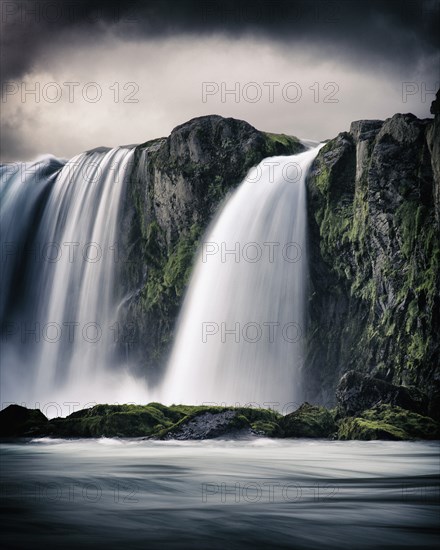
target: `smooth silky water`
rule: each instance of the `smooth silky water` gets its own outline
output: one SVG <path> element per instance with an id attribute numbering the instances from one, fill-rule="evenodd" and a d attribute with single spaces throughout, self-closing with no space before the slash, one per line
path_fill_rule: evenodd
<path id="1" fill-rule="evenodd" d="M 422 442 L 350 442 L 299 440 L 209 440 L 201 442 L 162 442 L 108 439 L 66 441 L 45 439 L 26 443 L 2 444 L 2 486 L 3 544 L 8 548 L 169 548 L 174 549 L 211 548 L 215 549 L 268 548 L 326 549 L 435 548 L 439 514 L 438 444 Z"/>
<path id="2" fill-rule="evenodd" d="M 117 308 L 121 298 L 115 290 L 119 265 L 119 219 L 127 182 L 132 166 L 133 148 L 106 149 L 102 148 L 76 156 L 67 162 L 46 156 L 32 163 L 20 163 L 0 166 L 2 272 L 0 314 L 2 329 L 1 363 L 2 403 L 22 403 L 30 408 L 41 407 L 48 416 L 68 414 L 76 402 L 76 408 L 99 402 L 131 402 L 145 398 L 146 392 L 128 373 L 128 368 L 115 353 L 117 334 Z"/>

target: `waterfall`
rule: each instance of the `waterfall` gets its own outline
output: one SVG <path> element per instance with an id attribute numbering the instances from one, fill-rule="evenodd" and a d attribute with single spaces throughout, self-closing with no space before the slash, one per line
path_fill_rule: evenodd
<path id="1" fill-rule="evenodd" d="M 305 313 L 307 292 L 306 173 L 320 147 L 293 156 L 267 158 L 253 169 L 220 210 L 207 232 L 201 246 L 179 320 L 177 335 L 163 382 L 155 395 L 132 376 L 127 360 L 116 355 L 117 311 L 123 297 L 118 290 L 118 242 L 120 213 L 133 157 L 132 148 L 99 149 L 79 155 L 67 162 L 46 155 L 33 163 L 0 165 L 2 294 L 0 302 L 2 406 L 11 401 L 39 407 L 49 416 L 63 415 L 96 402 L 142 402 L 154 398 L 166 403 L 254 404 L 283 408 L 286 404 L 301 401 L 301 368 L 304 356 Z"/>
<path id="2" fill-rule="evenodd" d="M 223 207 L 207 232 L 200 249 L 178 324 L 177 335 L 159 397 L 165 403 L 244 405 L 250 403 L 282 409 L 288 404 L 301 402 L 301 367 L 304 359 L 307 283 L 306 191 L 305 182 L 307 171 L 321 147 L 316 147 L 298 155 L 265 159 L 253 169 Z"/>
<path id="3" fill-rule="evenodd" d="M 2 339 L 1 356 L 2 402 L 24 402 L 29 407 L 56 401 L 50 415 L 68 412 L 61 405 L 66 402 L 78 403 L 77 409 L 91 402 L 133 401 L 137 395 L 134 381 L 125 375 L 124 364 L 111 369 L 114 360 L 116 310 L 118 298 L 115 286 L 118 264 L 118 218 L 134 150 L 128 148 L 100 149 L 79 155 L 67 162 L 59 161 L 52 157 L 44 157 L 33 163 L 2 165 L 0 169 L 2 272 L 2 294 L 1 307 Z"/>

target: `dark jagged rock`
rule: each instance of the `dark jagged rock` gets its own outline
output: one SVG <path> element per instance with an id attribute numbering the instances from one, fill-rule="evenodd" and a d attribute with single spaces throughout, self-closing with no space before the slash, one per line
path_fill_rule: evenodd
<path id="1" fill-rule="evenodd" d="M 179 439 L 183 440 L 194 439 L 210 439 L 216 437 L 230 437 L 252 435 L 258 436 L 275 437 L 279 436 L 281 432 L 279 423 L 282 418 L 277 412 L 263 409 L 243 408 L 201 407 L 188 407 L 188 415 L 169 429 L 157 434 L 161 439 Z"/>
<path id="2" fill-rule="evenodd" d="M 430 415 L 439 409 L 440 381 L 440 226 L 440 143 L 439 118 L 421 120 L 410 114 L 398 114 L 384 121 L 359 121 L 352 123 L 351 128 L 326 144 L 317 156 L 308 179 L 311 291 L 308 337 L 308 355 L 305 361 L 305 375 L 308 399 L 329 403 L 341 375 L 351 369 L 383 379 L 397 385 L 416 386 L 428 394 Z"/>
<path id="3" fill-rule="evenodd" d="M 336 396 L 340 410 L 343 415 L 353 416 L 365 410 L 381 404 L 389 404 L 424 415 L 428 414 L 428 403 L 427 396 L 417 388 L 400 386 L 394 385 L 384 380 L 369 377 L 360 373 L 353 371 L 349 371 L 342 378 L 336 390 Z"/>
<path id="4" fill-rule="evenodd" d="M 249 424 L 246 419 L 235 411 L 229 410 L 215 413 L 207 412 L 198 415 L 193 418 L 187 419 L 175 428 L 169 431 L 164 437 L 165 439 L 192 440 L 209 439 L 226 435 L 234 435 L 235 432 L 243 432 L 243 430 L 249 431 Z"/>
<path id="5" fill-rule="evenodd" d="M 121 309 L 120 323 L 123 328 L 120 338 L 122 352 L 130 354 L 141 366 L 142 371 L 150 374 L 150 381 L 154 381 L 154 372 L 160 368 L 169 349 L 174 327 L 200 238 L 225 196 L 239 184 L 250 169 L 267 156 L 292 154 L 305 149 L 298 139 L 288 136 L 260 132 L 244 121 L 213 115 L 193 119 L 175 128 L 169 137 L 151 141 L 136 148 L 133 173 L 130 181 L 122 223 L 120 264 L 122 268 L 121 283 L 128 298 Z"/>
<path id="6" fill-rule="evenodd" d="M 48 420 L 44 414 L 38 409 L 30 409 L 17 405 L 12 404 L 0 411 L 0 437 L 33 437 L 47 433 Z"/>
<path id="7" fill-rule="evenodd" d="M 295 438 L 303 437 L 310 438 L 325 438 L 330 437 L 338 430 L 334 419 L 331 413 L 324 407 L 304 403 L 295 411 L 283 417 L 279 423 L 284 437 Z"/>
<path id="8" fill-rule="evenodd" d="M 436 98 L 435 99 L 432 103 L 430 109 L 430 113 L 434 115 L 439 115 L 440 113 L 440 89 L 439 89 L 436 94 Z"/>

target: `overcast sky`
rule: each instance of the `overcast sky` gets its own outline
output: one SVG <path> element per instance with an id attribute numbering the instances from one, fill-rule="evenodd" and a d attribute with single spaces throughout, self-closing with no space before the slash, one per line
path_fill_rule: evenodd
<path id="1" fill-rule="evenodd" d="M 1 0 L 1 79 L 2 83 L 1 122 L 2 161 L 27 160 L 45 152 L 66 158 L 95 146 L 138 143 L 169 134 L 174 127 L 196 116 L 214 113 L 246 120 L 261 130 L 286 133 L 318 140 L 332 137 L 349 127 L 350 121 L 365 118 L 386 118 L 397 112 L 411 112 L 421 117 L 428 117 L 433 94 L 440 81 L 439 28 L 440 4 L 438 0 L 386 1 L 321 0 L 221 1 L 162 0 L 123 2 L 73 0 L 7 1 Z"/>

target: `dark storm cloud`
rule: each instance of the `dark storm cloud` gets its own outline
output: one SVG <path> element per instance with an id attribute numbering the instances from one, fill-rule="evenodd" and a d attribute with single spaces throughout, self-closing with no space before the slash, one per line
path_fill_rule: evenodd
<path id="1" fill-rule="evenodd" d="M 169 133 L 174 127 L 191 118 L 212 113 L 243 119 L 259 128 L 318 140 L 332 137 L 359 118 L 386 118 L 397 112 L 412 112 L 421 118 L 429 116 L 429 105 L 439 80 L 439 39 L 437 33 L 440 0 L 380 2 L 376 0 L 273 0 L 245 2 L 238 0 L 154 0 L 150 1 L 22 0 L 1 0 L 0 64 L 2 84 L 0 140 L 2 161 L 26 160 L 46 151 L 66 158 L 99 145 L 115 146 L 121 143 L 140 143 Z M 239 97 L 217 93 L 203 100 L 202 85 L 213 82 L 218 88 L 231 90 L 239 86 Z M 289 81 L 301 90 L 298 101 L 287 101 L 281 91 Z M 249 82 L 265 92 L 256 103 L 242 94 Z M 99 88 L 102 94 L 96 102 L 83 95 L 89 83 Z M 124 85 L 137 86 L 136 102 L 126 101 Z M 278 86 L 275 101 L 267 98 L 267 81 Z M 328 86 L 338 93 L 326 102 Z M 77 86 L 72 100 L 66 84 Z M 51 95 L 44 92 L 49 85 Z"/>
<path id="2" fill-rule="evenodd" d="M 180 34 L 196 34 L 203 35 L 219 32 L 235 38 L 248 35 L 285 42 L 287 47 L 293 47 L 297 43 L 304 47 L 309 43 L 323 47 L 322 54 L 370 63 L 387 62 L 395 70 L 417 64 L 438 52 L 439 0 L 384 1 L 368 0 L 257 0 L 251 1 L 229 0 L 160 0 L 117 2 L 113 1 L 13 0 L 1 0 L 2 41 L 1 56 L 1 80 L 18 78 L 32 69 L 34 63 L 50 51 L 78 41 L 96 43 L 109 31 L 120 39 L 131 41 Z"/>

